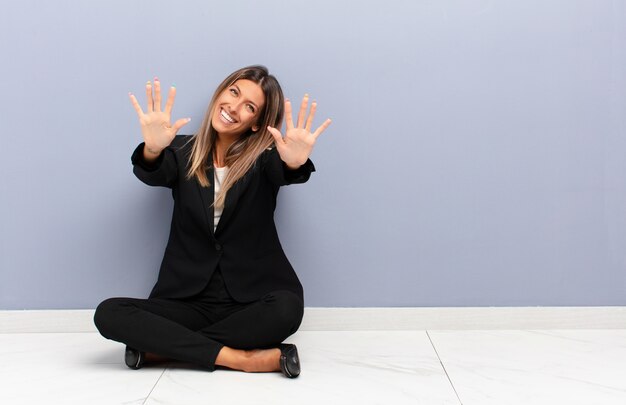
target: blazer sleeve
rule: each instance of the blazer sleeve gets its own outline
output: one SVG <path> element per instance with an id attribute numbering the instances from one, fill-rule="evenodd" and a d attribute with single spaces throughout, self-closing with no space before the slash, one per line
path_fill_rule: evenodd
<path id="1" fill-rule="evenodd" d="M 146 161 L 143 156 L 143 150 L 145 142 L 140 143 L 131 155 L 131 161 L 133 165 L 133 173 L 144 183 L 151 186 L 159 186 L 172 188 L 178 177 L 178 164 L 175 152 L 176 148 L 180 142 L 177 138 L 183 138 L 183 136 L 177 136 L 171 145 L 164 149 L 156 160 L 152 162 Z"/>
<path id="2" fill-rule="evenodd" d="M 315 171 L 314 163 L 309 159 L 299 168 L 295 170 L 289 169 L 280 157 L 275 147 L 272 147 L 265 152 L 264 165 L 264 172 L 271 182 L 278 186 L 293 184 L 304 183 L 309 180 L 311 173 Z"/>

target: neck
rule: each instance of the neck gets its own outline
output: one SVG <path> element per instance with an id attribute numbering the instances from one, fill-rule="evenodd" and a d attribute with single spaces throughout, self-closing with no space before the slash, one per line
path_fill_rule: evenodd
<path id="1" fill-rule="evenodd" d="M 236 136 L 232 136 L 220 134 L 218 133 L 215 143 L 214 148 L 214 152 L 213 159 L 215 167 L 225 167 L 225 158 L 227 149 L 239 138 Z"/>

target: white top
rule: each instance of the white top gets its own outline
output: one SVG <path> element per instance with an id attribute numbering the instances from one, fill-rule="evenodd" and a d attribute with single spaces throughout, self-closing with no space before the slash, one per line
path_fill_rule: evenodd
<path id="1" fill-rule="evenodd" d="M 218 193 L 221 188 L 221 184 L 226 176 L 229 167 L 214 167 L 214 202 L 217 197 Z M 223 206 L 221 207 L 214 206 L 214 232 L 217 227 L 219 221 L 221 217 L 223 210 Z"/>

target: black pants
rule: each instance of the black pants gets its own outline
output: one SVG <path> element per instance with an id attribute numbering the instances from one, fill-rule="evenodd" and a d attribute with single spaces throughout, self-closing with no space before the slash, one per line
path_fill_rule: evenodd
<path id="1" fill-rule="evenodd" d="M 300 298 L 293 292 L 284 290 L 274 291 L 251 303 L 241 303 L 234 300 L 227 291 L 219 267 L 204 290 L 196 296 L 184 299 L 174 299 L 154 298 L 142 299 L 121 297 L 109 298 L 100 303 L 95 311 L 94 322 L 99 331 L 105 338 L 121 342 L 138 350 L 207 367 L 209 371 L 215 371 L 215 361 L 219 352 L 223 346 L 239 349 L 267 348 L 276 346 L 297 331 L 302 321 L 304 306 Z"/>

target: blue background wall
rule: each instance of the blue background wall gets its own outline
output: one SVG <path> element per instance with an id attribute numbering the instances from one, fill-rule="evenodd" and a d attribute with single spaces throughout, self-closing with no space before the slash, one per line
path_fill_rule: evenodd
<path id="1" fill-rule="evenodd" d="M 107 296 L 147 296 L 155 280 L 168 234 L 172 203 L 169 190 L 145 186 L 132 173 L 130 153 L 142 139 L 138 121 L 126 93 L 133 91 L 145 107 L 144 83 L 157 74 L 165 87 L 175 82 L 178 92 L 172 118 L 193 117 L 180 134 L 196 131 L 215 87 L 231 71 L 249 64 L 263 63 L 278 77 L 288 98 L 298 99 L 307 91 L 319 102 L 317 123 L 330 116 L 334 122 L 319 139 L 312 157 L 318 169 L 308 184 L 283 188 L 276 217 L 283 244 L 305 288 L 305 306 L 467 306 L 626 305 L 626 28 L 626 7 L 623 1 L 308 1 L 218 2 L 197 0 L 182 2 L 158 1 L 22 1 L 5 4 L 0 19 L 2 148 L 0 194 L 0 309 L 93 308 Z"/>

